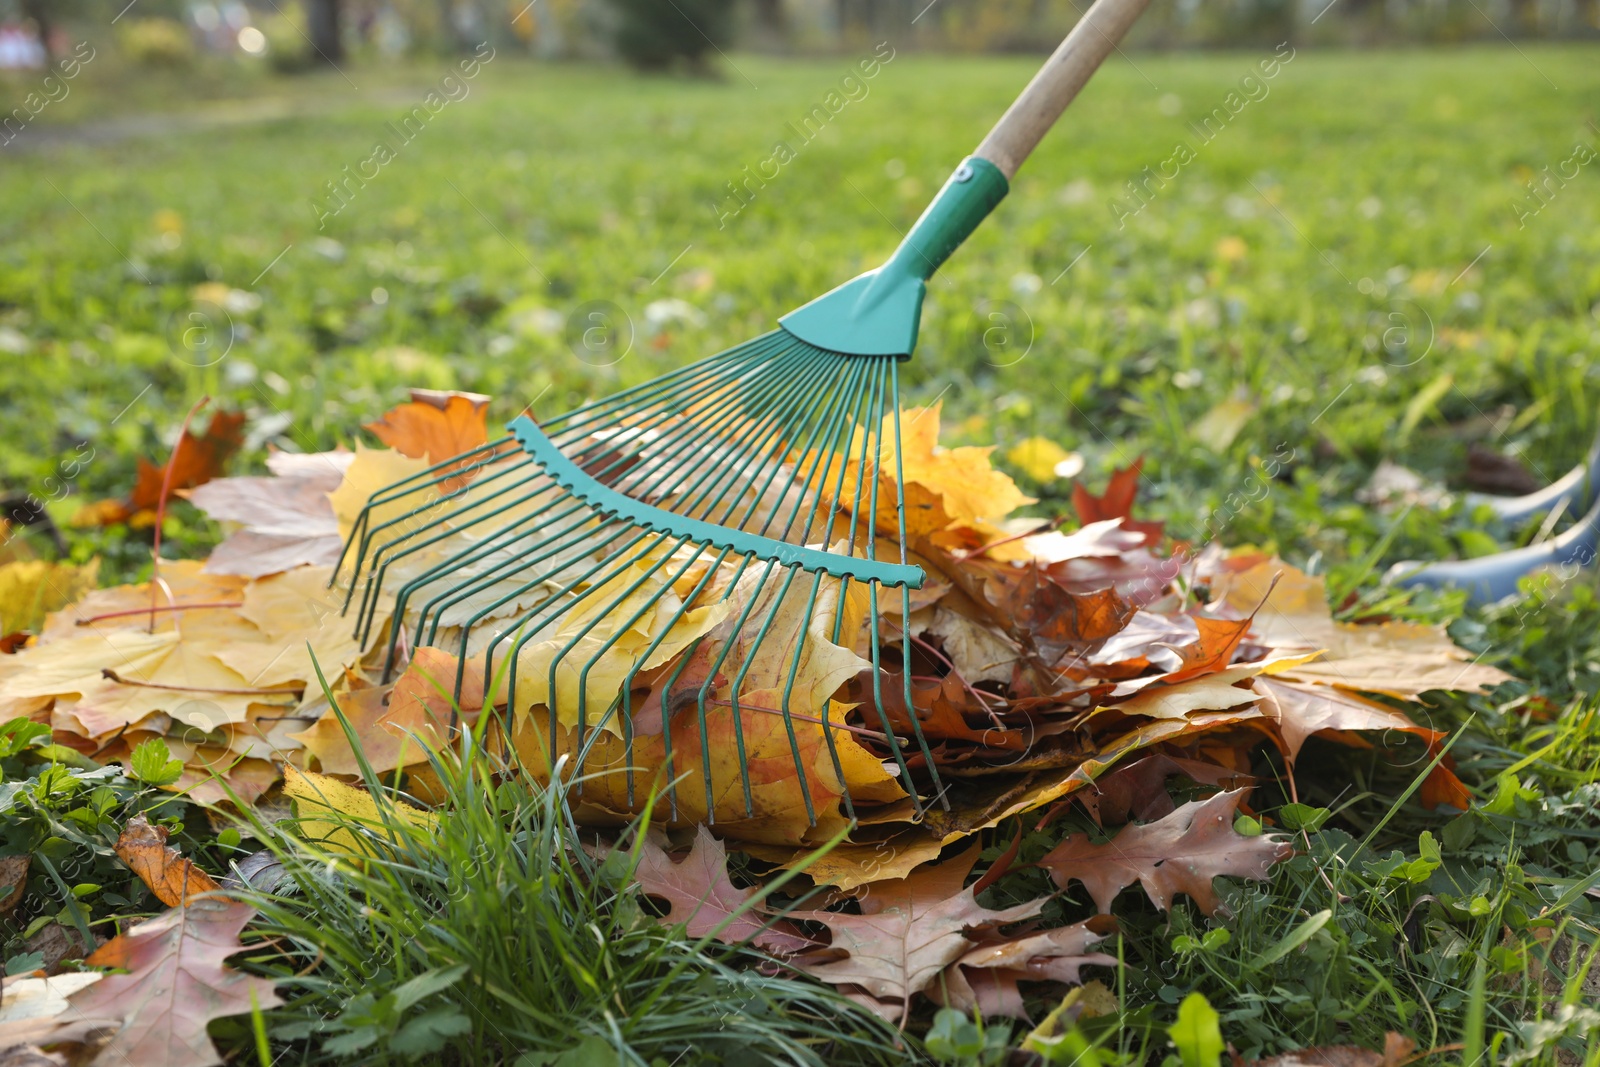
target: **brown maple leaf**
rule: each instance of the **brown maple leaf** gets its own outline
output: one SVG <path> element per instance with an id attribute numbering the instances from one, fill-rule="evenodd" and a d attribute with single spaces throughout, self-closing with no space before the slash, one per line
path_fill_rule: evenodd
<path id="1" fill-rule="evenodd" d="M 99 948 L 85 960 L 88 965 L 126 970 L 127 974 L 110 974 L 68 1000 L 74 1016 L 122 1018 L 123 1024 L 96 1059 L 97 1064 L 161 1064 L 165 1067 L 210 1067 L 223 1062 L 205 1029 L 212 1019 L 280 1005 L 272 981 L 226 967 L 224 960 L 244 949 L 237 937 L 255 910 L 245 903 L 208 899 L 174 909 L 138 925 Z"/>
<path id="2" fill-rule="evenodd" d="M 1415 1041 L 1394 1032 L 1386 1033 L 1384 1050 L 1380 1052 L 1353 1045 L 1323 1046 L 1283 1053 L 1262 1059 L 1250 1061 L 1247 1067 L 1401 1067 L 1414 1059 Z"/>
<path id="3" fill-rule="evenodd" d="M 1123 529 L 1143 534 L 1147 545 L 1159 543 L 1164 530 L 1164 522 L 1153 522 L 1134 520 L 1131 514 L 1138 487 L 1143 461 L 1142 455 L 1128 467 L 1115 470 L 1109 480 L 1106 491 L 1098 497 L 1092 494 L 1079 483 L 1073 483 L 1072 502 L 1081 524 L 1085 525 L 1110 519 L 1119 519 Z"/>
<path id="4" fill-rule="evenodd" d="M 633 877 L 646 895 L 666 901 L 671 908 L 660 921 L 668 925 L 684 924 L 688 937 L 699 938 L 714 932 L 718 939 L 731 944 L 749 942 L 777 955 L 788 955 L 815 947 L 815 943 L 799 934 L 789 922 L 768 923 L 751 902 L 761 896 L 760 891 L 739 889 L 729 880 L 725 846 L 702 824 L 687 855 L 675 862 L 652 834 L 641 841 Z"/>
<path id="5" fill-rule="evenodd" d="M 171 491 L 195 488 L 221 475 L 227 461 L 242 443 L 245 414 L 241 412 L 216 411 L 205 433 L 197 436 L 190 430 L 185 430 L 176 448 L 172 463 Z M 141 458 L 138 464 L 135 486 L 128 502 L 129 511 L 155 510 L 161 502 L 162 488 L 166 473 L 166 464 L 154 464 Z"/>
<path id="6" fill-rule="evenodd" d="M 1182 775 L 1199 784 L 1217 787 L 1243 778 L 1246 784 L 1250 779 L 1229 768 L 1190 759 L 1178 758 L 1162 753 L 1155 753 L 1132 762 L 1096 779 L 1091 787 L 1077 795 L 1097 825 L 1121 825 L 1132 819 L 1144 822 L 1154 821 L 1172 813 L 1177 809 L 1164 785 L 1169 778 Z"/>
<path id="7" fill-rule="evenodd" d="M 790 918 L 818 922 L 830 930 L 833 959 L 800 959 L 797 965 L 822 981 L 863 990 L 868 1004 L 888 1017 L 904 1017 L 913 996 L 929 988 L 944 970 L 976 947 L 969 931 L 994 927 L 1036 916 L 1046 901 L 1039 899 L 994 912 L 978 904 L 970 887 L 962 887 L 979 851 L 975 848 L 945 863 L 926 866 L 901 879 L 872 883 L 861 890 L 859 915 L 822 911 L 792 913 Z"/>
<path id="8" fill-rule="evenodd" d="M 1040 859 L 1039 864 L 1047 869 L 1058 886 L 1065 889 L 1073 878 L 1083 882 L 1101 912 L 1106 914 L 1118 892 L 1138 881 L 1158 908 L 1167 910 L 1177 892 L 1187 893 L 1209 915 L 1221 906 L 1211 881 L 1221 875 L 1263 880 L 1272 864 L 1290 856 L 1293 847 L 1280 835 L 1242 836 L 1233 829 L 1233 819 L 1248 790 L 1240 789 L 1218 793 L 1207 800 L 1189 802 L 1155 823 L 1127 826 L 1108 842 L 1096 844 L 1085 834 L 1073 834 Z"/>
<path id="9" fill-rule="evenodd" d="M 185 428 L 169 460 L 159 464 L 140 457 L 137 463 L 135 486 L 127 500 L 105 499 L 86 504 L 71 519 L 73 526 L 108 526 L 113 524 L 153 518 L 163 501 L 163 485 L 169 498 L 182 490 L 195 488 L 221 475 L 227 461 L 242 443 L 245 414 L 216 411 L 204 435 L 196 435 L 192 429 Z M 169 462 L 173 473 L 169 485 L 166 478 Z"/>
<path id="10" fill-rule="evenodd" d="M 144 814 L 138 814 L 124 827 L 115 845 L 116 854 L 152 891 L 161 902 L 171 907 L 183 906 L 192 897 L 218 889 L 218 882 L 166 844 L 168 832 L 165 828 L 151 824 Z"/>

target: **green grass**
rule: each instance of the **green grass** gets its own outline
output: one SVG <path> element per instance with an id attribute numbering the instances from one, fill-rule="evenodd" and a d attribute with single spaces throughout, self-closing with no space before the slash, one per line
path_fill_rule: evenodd
<path id="1" fill-rule="evenodd" d="M 137 455 L 163 457 L 182 415 L 200 394 L 249 411 L 256 431 L 236 470 L 257 470 L 265 448 L 326 449 L 418 385 L 494 393 L 494 416 L 554 412 L 769 329 L 775 316 L 878 261 L 1030 73 L 1028 60 L 954 60 L 900 54 L 725 227 L 714 205 L 860 57 L 794 63 L 740 56 L 724 83 L 637 79 L 608 68 L 531 66 L 500 56 L 318 234 L 311 202 L 403 114 L 401 83 L 419 99 L 447 66 L 373 73 L 260 86 L 315 105 L 315 116 L 2 156 L 0 184 L 0 323 L 26 340 L 27 354 L 0 359 L 0 489 L 53 496 L 60 467 L 89 441 L 95 457 L 51 506 L 63 522 L 83 500 L 126 493 Z M 1458 489 L 1471 440 L 1520 456 L 1535 473 L 1553 478 L 1581 457 L 1596 426 L 1594 348 L 1600 341 L 1600 204 L 1591 163 L 1521 228 L 1511 206 L 1533 174 L 1600 140 L 1587 124 L 1600 83 L 1589 49 L 1526 46 L 1516 51 L 1301 53 L 1208 145 L 1185 130 L 1269 53 L 1136 57 L 1109 65 L 1021 174 L 1009 199 L 933 283 L 909 387 L 918 400 L 943 399 L 949 442 L 1009 444 L 1038 433 L 1084 454 L 1089 484 L 1145 454 L 1145 509 L 1181 536 L 1272 545 L 1378 609 L 1451 620 L 1459 598 L 1383 599 L 1374 579 L 1393 560 L 1475 552 L 1528 537 L 1455 508 L 1379 513 L 1355 495 L 1385 457 Z M 1236 887 L 1229 921 L 1211 923 L 1183 904 L 1167 917 L 1122 897 L 1125 1014 L 1083 1025 L 1108 1056 L 1162 1055 L 1178 1003 L 1198 991 L 1219 1011 L 1223 1035 L 1247 1056 L 1329 1041 L 1379 1046 L 1387 1029 L 1407 1033 L 1440 1064 L 1522 1055 L 1555 1064 L 1558 1038 L 1584 1063 L 1600 1063 L 1596 1039 L 1550 1021 L 1580 984 L 1537 975 L 1548 948 L 1573 935 L 1580 966 L 1593 940 L 1597 903 L 1583 891 L 1599 850 L 1600 587 L 1587 577 L 1454 621 L 1457 639 L 1524 679 L 1488 697 L 1435 702 L 1432 723 L 1461 733 L 1452 753 L 1480 802 L 1452 821 L 1404 799 L 1421 765 L 1312 743 L 1301 765 L 1299 800 L 1331 814 L 1267 886 Z M 816 1015 L 844 1010 L 814 987 L 766 987 L 731 954 L 698 956 L 649 927 L 583 857 L 557 849 L 558 805 L 469 775 L 457 840 L 484 843 L 522 899 L 474 894 L 442 918 L 429 911 L 452 890 L 447 855 L 367 868 L 332 886 L 313 864 L 294 871 L 300 894 L 273 915 L 307 962 L 326 953 L 276 1027 L 344 1013 L 355 995 L 379 1037 L 363 1056 L 401 1058 L 393 993 L 407 981 L 467 962 L 487 979 L 433 995 L 472 1020 L 493 1008 L 535 1052 L 579 1033 L 670 1062 L 685 1032 L 733 995 L 766 1005 L 746 1039 L 815 1050 Z M 205 368 L 181 342 L 194 285 L 210 280 L 259 294 L 260 308 L 236 310 L 227 358 Z M 629 1003 L 681 964 L 693 970 L 657 1031 L 609 1030 L 588 981 Z M 578 358 L 560 324 L 589 301 L 612 301 L 635 325 L 627 356 Z M 1120 230 L 1108 201 L 1187 139 L 1197 156 Z M 72 532 L 73 552 L 109 555 L 108 578 L 148 568 L 147 534 Z M 217 532 L 185 506 L 169 518 L 172 552 L 200 552 Z M 555 989 L 528 1012 L 495 1000 L 487 978 Z M 1202 417 L 1232 399 L 1251 409 L 1235 439 L 1221 445 Z M 1263 759 L 1257 812 L 1285 820 L 1281 767 Z M 89 116 L 123 84 L 90 68 L 72 105 Z M 651 328 L 646 308 L 669 297 L 688 301 L 700 316 Z M 1043 876 L 1023 870 L 988 891 L 998 897 L 1041 892 Z M 983 344 L 993 310 L 1021 317 L 1007 347 Z M 1044 514 L 1065 512 L 1066 485 L 1030 483 Z M 1074 826 L 1069 819 L 1024 841 L 1028 860 Z M 996 1062 L 954 1040 L 931 1046 L 958 1062 Z M 328 1028 L 293 1039 L 297 1055 L 319 1057 Z M 1051 905 L 1060 920 L 1086 915 L 1087 903 L 1069 895 Z M 478 958 L 484 953 L 515 937 L 530 959 Z M 591 960 L 583 923 L 617 936 Z M 181 240 L 161 242 L 161 211 L 181 216 Z M 1266 461 L 1293 455 L 1278 479 L 1252 482 Z M 482 1042 L 483 1062 L 514 1062 Z M 1302 947 L 1271 958 L 1299 930 Z"/>

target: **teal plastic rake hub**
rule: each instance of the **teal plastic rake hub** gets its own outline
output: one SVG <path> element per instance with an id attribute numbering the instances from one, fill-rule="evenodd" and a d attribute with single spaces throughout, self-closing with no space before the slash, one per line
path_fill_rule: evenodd
<path id="1" fill-rule="evenodd" d="M 971 156 L 957 168 L 885 265 L 851 280 L 779 319 L 780 325 L 796 337 L 818 347 L 845 355 L 910 357 L 916 343 L 927 280 L 1006 195 L 1010 185 L 1002 172 L 989 161 Z"/>
<path id="2" fill-rule="evenodd" d="M 915 589 L 921 588 L 925 575 L 920 567 L 847 556 L 772 539 L 685 516 L 648 505 L 602 484 L 573 463 L 530 418 L 521 415 L 506 427 L 528 453 L 536 459 L 552 479 L 600 515 L 618 518 L 655 533 L 665 533 L 742 555 L 799 567 L 810 572 Z"/>

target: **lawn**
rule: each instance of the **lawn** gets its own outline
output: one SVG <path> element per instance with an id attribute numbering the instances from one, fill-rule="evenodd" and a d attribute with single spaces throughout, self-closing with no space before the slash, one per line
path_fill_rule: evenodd
<path id="1" fill-rule="evenodd" d="M 1260 545 L 1327 579 L 1339 608 L 1450 622 L 1457 641 L 1521 678 L 1489 696 L 1434 701 L 1433 726 L 1461 733 L 1453 753 L 1478 802 L 1455 820 L 1400 801 L 1417 772 L 1327 747 L 1302 772 L 1299 802 L 1335 815 L 1295 814 L 1306 847 L 1265 885 L 1231 890 L 1232 919 L 1210 921 L 1187 905 L 1124 915 L 1123 1011 L 1088 1028 L 1115 1048 L 1161 1050 L 1180 1000 L 1199 989 L 1221 1013 L 1222 1034 L 1246 1055 L 1407 1033 L 1438 1063 L 1469 1062 L 1499 1041 L 1557 1062 L 1523 1027 L 1545 1012 L 1534 956 L 1554 939 L 1592 936 L 1596 905 L 1585 895 L 1600 832 L 1600 750 L 1592 723 L 1600 676 L 1600 597 L 1588 576 L 1488 609 L 1464 609 L 1459 595 L 1396 598 L 1377 585 L 1392 561 L 1490 552 L 1536 535 L 1494 526 L 1460 501 L 1473 443 L 1515 458 L 1540 485 L 1577 463 L 1594 434 L 1600 387 L 1600 216 L 1592 116 L 1600 82 L 1591 49 L 1529 46 L 1519 49 L 1137 55 L 1108 65 L 1024 168 L 999 211 L 931 282 L 919 350 L 904 372 L 909 402 L 942 401 L 947 444 L 990 444 L 1047 515 L 1069 516 L 1069 485 L 1012 448 L 1037 437 L 1081 455 L 1088 486 L 1144 456 L 1140 511 L 1189 541 Z M 119 90 L 88 69 L 67 116 L 0 149 L 0 410 L 5 411 L 0 490 L 46 498 L 76 557 L 103 556 L 103 582 L 149 576 L 148 531 L 69 527 L 83 503 L 127 495 L 139 457 L 163 460 L 196 399 L 248 414 L 248 438 L 230 473 L 258 471 L 269 449 L 329 449 L 418 386 L 491 394 L 494 423 L 524 409 L 547 416 L 768 330 L 776 316 L 880 261 L 1029 75 L 1029 59 L 949 59 L 864 47 L 860 55 L 792 62 L 739 54 L 718 82 L 638 78 L 604 66 L 537 66 L 500 54 L 465 78 L 451 62 L 255 86 L 287 101 L 276 117 L 223 123 L 193 101 L 162 135 L 76 139 L 69 126 Z M 784 991 L 720 959 L 705 962 L 655 1045 L 665 1049 L 740 982 L 752 1017 L 802 1046 L 836 1005 L 817 991 L 785 1017 Z M 1444 488 L 1416 506 L 1379 507 L 1365 490 L 1383 459 Z M 951 1062 L 997 1062 L 1005 1031 L 975 1037 L 944 1016 L 929 1050 Z M 541 902 L 533 880 L 524 912 L 491 914 L 478 933 L 587 913 L 583 890 Z M 612 989 L 680 974 L 682 944 L 645 939 Z M 167 554 L 201 555 L 220 532 L 183 505 L 168 517 Z M 879 67 L 814 136 L 797 130 L 865 59 Z M 447 101 L 405 133 L 394 131 L 431 90 Z M 773 178 L 755 178 L 779 140 L 797 150 Z M 1037 893 L 1043 878 L 1023 870 L 990 892 Z M 587 985 L 551 964 L 515 980 Z M 1277 951 L 1325 906 L 1338 917 Z M 1255 807 L 1270 814 L 1288 799 L 1269 782 Z M 491 848 L 518 849 L 500 830 L 472 825 Z M 859 1058 L 894 1052 L 867 1027 Z M 1037 860 L 1050 835 L 1029 833 L 1021 856 Z M 361 988 L 354 955 L 336 980 Z"/>

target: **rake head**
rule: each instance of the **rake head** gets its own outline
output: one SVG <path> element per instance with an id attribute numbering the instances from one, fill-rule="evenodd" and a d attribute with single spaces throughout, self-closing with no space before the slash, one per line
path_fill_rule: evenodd
<path id="1" fill-rule="evenodd" d="M 439 646 L 460 657 L 454 692 L 459 701 L 469 664 L 487 679 L 503 678 L 508 735 L 517 716 L 533 716 L 546 754 L 552 739 L 577 756 L 577 777 L 596 744 L 622 756 L 627 805 L 634 804 L 634 748 L 641 734 L 664 746 L 667 796 L 676 820 L 684 782 L 674 785 L 673 744 L 693 746 L 704 802 L 688 806 L 710 820 L 732 790 L 753 813 L 753 761 L 775 774 L 774 750 L 786 749 L 809 819 L 816 822 L 815 774 L 803 764 L 820 756 L 845 780 L 838 744 L 848 731 L 871 734 L 884 748 L 920 812 L 918 779 L 937 789 L 937 774 L 914 715 L 890 715 L 884 693 L 882 609 L 906 618 L 923 573 L 907 562 L 899 441 L 898 359 L 893 356 L 850 356 L 820 349 L 781 330 L 543 423 L 520 416 L 505 437 L 374 493 L 352 527 L 340 568 L 353 567 L 346 604 L 364 646 L 382 619 L 392 617 L 383 672 L 389 681 L 409 646 Z M 834 696 L 857 675 L 873 698 L 854 727 Z M 737 768 L 737 782 L 716 780 L 713 766 Z M 910 662 L 909 637 L 900 634 L 902 662 Z"/>
<path id="2" fill-rule="evenodd" d="M 524 737 L 549 774 L 557 751 L 574 754 L 580 790 L 593 755 L 602 809 L 635 811 L 635 759 L 647 746 L 676 821 L 753 816 L 758 793 L 768 806 L 798 799 L 814 827 L 820 815 L 854 817 L 851 781 L 869 781 L 863 794 L 879 801 L 906 795 L 920 816 L 925 792 L 943 798 L 931 753 L 912 709 L 910 636 L 901 625 L 885 666 L 883 614 L 907 618 L 924 573 L 908 562 L 900 441 L 899 362 L 913 352 L 926 280 L 1005 195 L 1008 179 L 992 162 L 972 156 L 958 168 L 888 262 L 792 312 L 770 334 L 540 424 L 525 416 L 512 422 L 508 436 L 374 493 L 353 525 L 336 575 L 352 562 L 349 597 L 364 648 L 380 619 L 391 619 L 384 673 L 388 681 L 409 646 L 444 647 L 457 655 L 457 705 L 469 681 L 505 679 L 506 733 L 514 745 Z M 675 776 L 697 770 L 700 798 L 690 798 Z M 896 666 L 903 692 L 884 692 Z"/>

